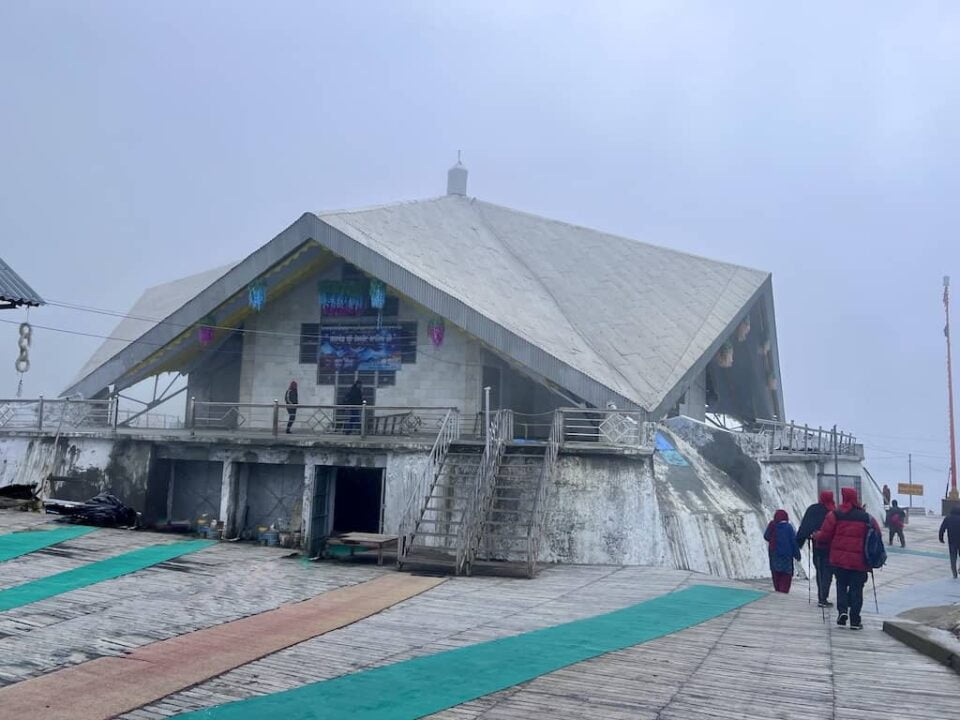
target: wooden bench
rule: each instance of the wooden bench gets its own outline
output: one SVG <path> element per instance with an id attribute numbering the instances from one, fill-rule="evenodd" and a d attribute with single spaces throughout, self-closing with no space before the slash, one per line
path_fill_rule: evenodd
<path id="1" fill-rule="evenodd" d="M 383 553 L 385 549 L 397 549 L 398 536 L 372 533 L 356 532 L 350 532 L 331 536 L 327 539 L 327 546 L 349 547 L 351 558 L 356 550 L 364 551 L 377 550 L 378 565 L 383 566 Z"/>

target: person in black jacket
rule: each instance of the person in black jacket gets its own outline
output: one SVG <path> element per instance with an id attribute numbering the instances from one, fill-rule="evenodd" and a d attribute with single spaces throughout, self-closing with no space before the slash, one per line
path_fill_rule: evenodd
<path id="1" fill-rule="evenodd" d="M 886 524 L 889 530 L 888 546 L 893 546 L 894 537 L 899 537 L 901 547 L 905 547 L 905 543 L 903 530 L 905 523 L 906 514 L 904 510 L 898 506 L 897 500 L 893 500 L 891 508 L 888 511 L 886 517 Z"/>
<path id="2" fill-rule="evenodd" d="M 797 533 L 797 540 L 799 548 L 820 529 L 828 513 L 835 509 L 834 495 L 832 491 L 826 490 L 820 492 L 820 501 L 809 506 L 805 512 Z M 830 592 L 833 576 L 832 569 L 829 562 L 829 544 L 812 541 L 813 563 L 816 569 L 816 576 L 818 592 L 818 607 L 833 607 L 828 599 Z"/>
<path id="3" fill-rule="evenodd" d="M 361 411 L 360 407 L 363 402 L 363 386 L 360 379 L 356 379 L 352 385 L 347 391 L 344 396 L 342 404 L 349 407 L 347 414 L 348 420 L 345 426 L 345 434 L 360 433 L 361 429 Z"/>
<path id="4" fill-rule="evenodd" d="M 288 419 L 285 433 L 290 434 L 296 418 L 298 401 L 298 387 L 296 381 L 291 381 L 284 397 L 284 401 L 288 414 Z"/>
<path id="5" fill-rule="evenodd" d="M 960 552 L 960 506 L 954 506 L 948 516 L 944 518 L 939 530 L 939 541 L 943 544 L 945 532 L 947 534 L 951 568 L 954 580 L 958 578 L 957 559 Z"/>

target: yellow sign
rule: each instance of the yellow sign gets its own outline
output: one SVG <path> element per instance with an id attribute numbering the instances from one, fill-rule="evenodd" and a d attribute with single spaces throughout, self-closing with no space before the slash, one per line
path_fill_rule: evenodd
<path id="1" fill-rule="evenodd" d="M 924 488 L 922 484 L 918 484 L 898 483 L 898 494 L 912 496 L 922 496 L 924 493 Z"/>

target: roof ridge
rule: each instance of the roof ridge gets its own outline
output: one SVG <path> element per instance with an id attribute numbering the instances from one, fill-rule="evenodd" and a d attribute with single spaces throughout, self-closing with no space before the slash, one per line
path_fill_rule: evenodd
<path id="1" fill-rule="evenodd" d="M 618 234 L 579 224 L 545 216 L 504 205 L 493 203 L 475 198 L 470 198 L 478 203 L 538 220 L 580 230 L 598 234 L 608 237 L 683 256 L 716 264 L 760 273 L 769 274 L 769 272 L 755 268 L 709 257 L 695 253 L 649 242 L 628 236 Z"/>

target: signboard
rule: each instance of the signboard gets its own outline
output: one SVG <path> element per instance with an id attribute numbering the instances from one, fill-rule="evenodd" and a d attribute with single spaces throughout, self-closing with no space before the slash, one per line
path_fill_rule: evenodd
<path id="1" fill-rule="evenodd" d="M 321 369 L 327 371 L 377 371 L 400 370 L 402 361 L 401 349 L 402 347 L 400 327 L 368 327 L 338 328 L 334 326 L 320 328 L 318 362 Z"/>
<path id="2" fill-rule="evenodd" d="M 924 486 L 920 484 L 898 483 L 898 494 L 910 496 L 922 496 L 924 493 Z"/>

